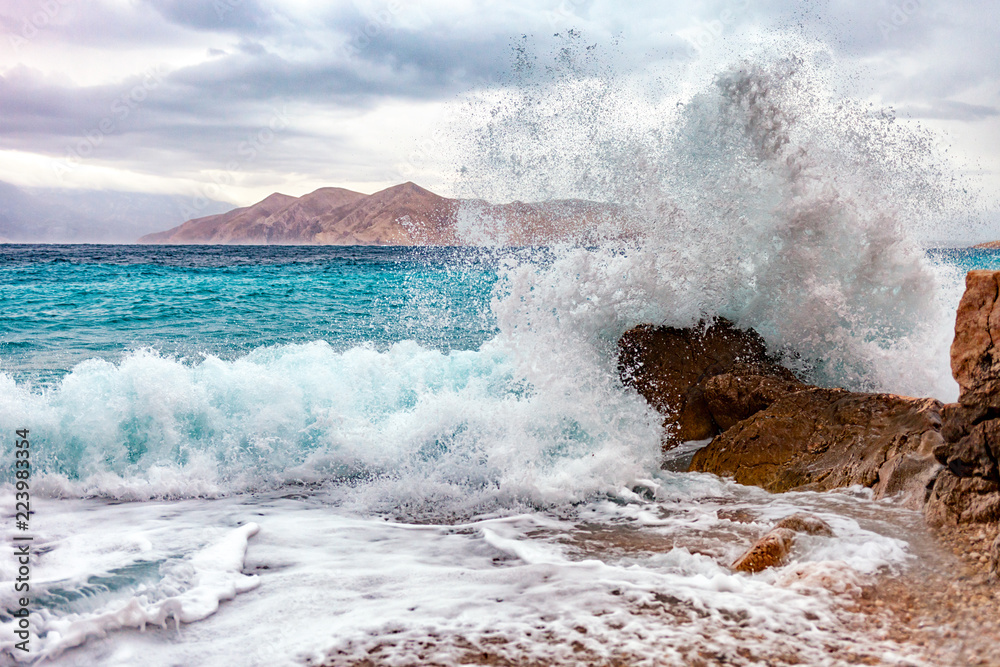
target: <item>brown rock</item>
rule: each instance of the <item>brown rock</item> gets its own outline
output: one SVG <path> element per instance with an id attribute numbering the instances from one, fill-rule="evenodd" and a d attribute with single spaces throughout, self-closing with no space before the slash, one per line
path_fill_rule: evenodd
<path id="1" fill-rule="evenodd" d="M 998 473 L 997 454 L 1000 450 L 1000 421 L 995 419 L 981 422 L 971 427 L 966 435 L 954 443 L 950 443 L 943 462 L 953 474 L 959 477 L 979 477 L 1000 482 Z"/>
<path id="2" fill-rule="evenodd" d="M 819 518 L 805 513 L 797 513 L 785 517 L 732 564 L 732 570 L 753 573 L 782 563 L 790 552 L 795 540 L 795 533 L 801 532 L 813 535 L 833 536 L 834 534 L 830 526 Z"/>
<path id="3" fill-rule="evenodd" d="M 762 338 L 752 330 L 741 330 L 722 318 L 706 327 L 686 329 L 641 325 L 625 333 L 619 341 L 619 373 L 624 383 L 633 386 L 658 411 L 665 416 L 665 449 L 688 440 L 702 440 L 713 436 L 720 431 L 705 395 L 705 381 L 720 374 L 736 372 L 778 378 L 790 383 L 797 382 L 791 372 L 772 362 Z M 754 394 L 749 388 L 743 392 L 748 395 L 737 409 L 746 412 L 754 405 L 762 404 L 765 389 Z M 723 388 L 715 388 L 716 404 L 722 403 Z M 728 424 L 734 420 L 725 416 L 724 422 Z"/>
<path id="4" fill-rule="evenodd" d="M 797 532 L 802 532 L 812 535 L 820 535 L 832 537 L 834 534 L 831 527 L 824 521 L 815 516 L 804 513 L 797 513 L 781 519 L 775 527 L 784 528 Z"/>
<path id="5" fill-rule="evenodd" d="M 911 505 L 921 506 L 926 488 L 939 466 L 928 450 L 939 436 L 941 403 L 932 399 L 917 399 L 887 394 L 861 394 L 838 389 L 810 388 L 784 396 L 770 406 L 726 431 L 694 456 L 689 470 L 731 476 L 739 483 L 760 486 L 775 493 L 795 489 L 825 490 L 857 484 L 874 488 L 878 497 L 902 491 L 909 492 Z"/>
<path id="6" fill-rule="evenodd" d="M 952 403 L 942 406 L 942 436 L 946 442 L 956 442 L 966 436 L 974 425 L 992 417 L 1000 416 L 984 406 L 965 405 L 958 403 Z"/>
<path id="7" fill-rule="evenodd" d="M 1000 576 L 1000 533 L 993 542 L 990 548 L 989 559 L 990 557 L 989 566 L 991 574 L 995 577 Z"/>
<path id="8" fill-rule="evenodd" d="M 943 410 L 942 440 L 933 447 L 933 456 L 947 468 L 935 480 L 925 508 L 925 514 L 930 524 L 939 526 L 999 521 L 1000 515 L 1000 352 L 993 341 L 1000 341 L 1000 308 L 997 303 L 1000 292 L 1000 271 L 970 271 L 966 278 L 966 289 L 956 314 L 955 337 L 951 349 L 952 372 L 960 387 L 960 403 L 946 405 Z"/>
<path id="9" fill-rule="evenodd" d="M 725 431 L 745 419 L 768 407 L 782 397 L 792 392 L 808 388 L 788 372 L 786 376 L 775 375 L 759 375 L 755 367 L 739 364 L 730 372 L 710 377 L 704 382 L 703 393 L 711 415 L 720 431 Z"/>
<path id="10" fill-rule="evenodd" d="M 735 571 L 754 573 L 770 567 L 780 565 L 788 556 L 794 543 L 795 535 L 794 531 L 781 527 L 775 527 L 760 539 L 732 564 L 731 568 Z"/>
<path id="11" fill-rule="evenodd" d="M 728 520 L 737 523 L 751 523 L 755 522 L 757 515 L 744 508 L 739 508 L 737 509 L 721 509 L 717 511 L 717 516 L 719 519 Z"/>
<path id="12" fill-rule="evenodd" d="M 974 523 L 990 522 L 1000 520 L 1000 483 L 979 477 L 958 477 L 949 469 L 944 469 L 937 477 L 927 501 L 924 514 L 931 525 Z"/>
<path id="13" fill-rule="evenodd" d="M 994 338 L 1000 331 L 1000 308 L 996 307 L 1000 291 L 1000 272 L 976 270 L 968 273 L 966 279 L 966 289 L 956 313 L 955 338 L 951 348 L 951 360 L 952 372 L 960 387 L 960 404 L 986 407 L 1000 408 L 1000 351 L 995 347 Z"/>

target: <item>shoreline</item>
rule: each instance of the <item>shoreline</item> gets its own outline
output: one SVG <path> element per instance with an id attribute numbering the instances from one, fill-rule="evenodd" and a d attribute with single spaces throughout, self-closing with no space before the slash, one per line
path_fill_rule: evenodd
<path id="1" fill-rule="evenodd" d="M 939 554 L 919 554 L 917 563 L 899 576 L 881 575 L 866 597 L 858 601 L 856 610 L 867 615 L 886 637 L 901 644 L 920 648 L 929 664 L 944 667 L 974 666 L 994 667 L 1000 664 L 1000 614 L 1000 590 L 989 570 L 989 563 L 981 560 L 984 543 L 987 547 L 1000 531 L 996 525 L 978 524 L 927 529 Z"/>

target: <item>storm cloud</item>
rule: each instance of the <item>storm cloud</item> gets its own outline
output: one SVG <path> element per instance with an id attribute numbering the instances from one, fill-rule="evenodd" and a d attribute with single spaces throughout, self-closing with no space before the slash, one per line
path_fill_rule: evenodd
<path id="1" fill-rule="evenodd" d="M 475 91 L 496 91 L 509 84 L 515 44 L 527 43 L 542 51 L 558 41 L 555 35 L 571 28 L 602 48 L 610 66 L 620 73 L 695 60 L 704 48 L 752 31 L 799 31 L 824 42 L 834 57 L 857 70 L 857 91 L 895 109 L 901 117 L 975 128 L 983 139 L 957 147 L 988 167 L 987 186 L 999 190 L 998 109 L 1000 105 L 1000 11 L 992 0 L 956 4 L 929 0 L 876 1 L 718 0 L 696 3 L 637 2 L 625 5 L 607 0 L 418 3 L 397 0 L 334 4 L 259 0 L 144 0 L 128 3 L 105 0 L 8 0 L 0 8 L 0 179 L 33 186 L 100 186 L 103 178 L 141 189 L 153 182 L 160 191 L 191 191 L 208 173 L 228 171 L 235 190 L 222 194 L 243 204 L 268 188 L 305 189 L 325 183 L 375 189 L 396 181 L 390 165 L 437 120 L 431 110 Z"/>

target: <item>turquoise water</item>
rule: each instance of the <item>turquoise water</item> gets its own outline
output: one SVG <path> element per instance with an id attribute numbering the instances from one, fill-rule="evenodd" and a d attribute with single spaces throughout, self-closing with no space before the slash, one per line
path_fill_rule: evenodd
<path id="1" fill-rule="evenodd" d="M 494 256 L 471 250 L 362 247 L 231 247 L 57 246 L 1 245 L 0 250 L 0 369 L 20 381 L 49 386 L 85 359 L 97 357 L 118 362 L 128 352 L 147 347 L 164 354 L 196 359 L 210 354 L 229 360 L 259 347 L 322 340 L 339 350 L 367 343 L 381 349 L 405 339 L 441 351 L 475 349 L 496 332 L 488 303 L 496 277 Z"/>
<path id="2" fill-rule="evenodd" d="M 640 321 L 660 321 L 671 308 L 649 309 L 647 281 L 664 277 L 630 270 L 626 255 L 573 251 L 557 260 L 551 253 L 457 249 L 295 247 L 0 246 L 0 429 L 31 428 L 37 443 L 35 469 L 78 493 L 138 497 L 215 494 L 308 481 L 335 483 L 395 479 L 391 502 L 435 503 L 435 493 L 457 502 L 534 502 L 550 493 L 577 498 L 657 466 L 659 419 L 639 396 L 621 387 L 614 371 L 614 344 L 621 330 Z M 933 262 L 960 269 L 1000 267 L 1000 251 L 930 250 Z M 562 469 L 586 463 L 573 479 Z M 603 467 L 601 456 L 617 460 L 616 467 Z"/>
<path id="3" fill-rule="evenodd" d="M 548 397 L 517 374 L 510 349 L 494 342 L 498 332 L 493 304 L 501 264 L 516 253 L 466 249 L 267 247 L 5 246 L 0 249 L 0 292 L 4 306 L 0 352 L 0 429 L 30 428 L 35 445 L 33 469 L 56 485 L 71 484 L 75 493 L 133 497 L 218 494 L 302 482 L 352 482 L 394 478 L 408 494 L 422 484 L 437 485 L 453 498 L 532 495 L 538 482 L 520 480 L 526 462 L 541 473 L 606 446 L 645 462 L 656 454 L 644 406 L 632 395 L 620 411 L 616 395 L 594 408 L 566 396 Z M 615 422 L 636 417 L 640 436 L 623 445 Z M 535 252 L 529 265 L 545 265 L 546 252 Z M 580 494 L 594 490 L 584 481 Z"/>
<path id="4" fill-rule="evenodd" d="M 980 249 L 979 248 L 950 248 L 932 249 L 928 251 L 928 255 L 933 259 L 958 268 L 964 272 L 971 270 L 1000 270 L 1000 249 Z"/>

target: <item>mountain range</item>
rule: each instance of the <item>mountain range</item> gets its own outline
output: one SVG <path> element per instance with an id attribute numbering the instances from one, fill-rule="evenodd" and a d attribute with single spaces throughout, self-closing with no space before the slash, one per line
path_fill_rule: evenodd
<path id="1" fill-rule="evenodd" d="M 150 244 L 315 244 L 338 245 L 464 245 L 472 243 L 498 243 L 508 245 L 530 245 L 569 241 L 585 243 L 607 233 L 617 233 L 617 208 L 611 205 L 579 200 L 561 200 L 539 203 L 490 204 L 484 201 L 442 197 L 411 182 L 406 182 L 369 195 L 337 187 L 325 187 L 300 197 L 274 193 L 254 205 L 190 220 L 172 229 L 143 236 L 138 242 Z"/>

